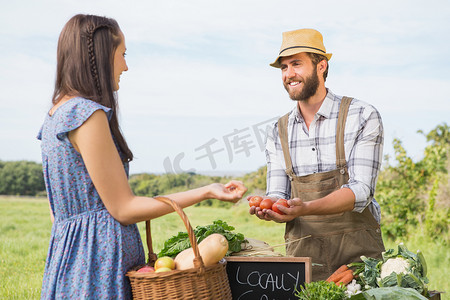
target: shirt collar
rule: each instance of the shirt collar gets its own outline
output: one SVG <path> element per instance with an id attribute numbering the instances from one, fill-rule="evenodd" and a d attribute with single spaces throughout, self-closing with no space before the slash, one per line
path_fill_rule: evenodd
<path id="1" fill-rule="evenodd" d="M 333 110 L 335 96 L 328 88 L 327 90 L 327 94 L 317 114 L 322 116 L 326 118 L 330 118 L 332 110 Z"/>
<path id="2" fill-rule="evenodd" d="M 317 114 L 322 116 L 326 118 L 330 118 L 335 102 L 336 95 L 329 89 L 327 87 L 327 93 L 325 98 Z M 296 105 L 292 111 L 290 117 L 291 118 L 295 120 L 295 122 L 301 123 L 304 122 L 303 116 L 301 114 L 299 110 L 298 105 Z"/>

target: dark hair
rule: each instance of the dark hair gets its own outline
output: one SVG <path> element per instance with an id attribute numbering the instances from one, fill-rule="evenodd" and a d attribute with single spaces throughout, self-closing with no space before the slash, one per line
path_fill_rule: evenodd
<path id="1" fill-rule="evenodd" d="M 316 53 L 306 52 L 310 58 L 315 67 L 318 63 L 323 60 L 326 60 L 327 64 L 327 67 L 324 73 L 323 74 L 324 81 L 326 81 L 326 80 L 328 73 L 329 66 L 327 57 L 324 56 Z"/>
<path id="2" fill-rule="evenodd" d="M 52 99 L 53 104 L 57 104 L 65 95 L 84 97 L 112 109 L 112 115 L 108 124 L 121 152 L 122 160 L 126 162 L 133 160 L 133 154 L 129 148 L 121 131 L 118 121 L 118 107 L 117 94 L 114 90 L 114 79 L 113 75 L 114 53 L 121 42 L 120 27 L 114 19 L 92 15 L 78 14 L 71 18 L 64 27 L 58 40 L 57 57 L 57 70 L 55 87 Z"/>

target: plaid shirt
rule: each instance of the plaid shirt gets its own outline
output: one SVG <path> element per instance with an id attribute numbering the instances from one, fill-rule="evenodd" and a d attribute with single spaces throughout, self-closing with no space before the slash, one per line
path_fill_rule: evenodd
<path id="1" fill-rule="evenodd" d="M 367 206 L 379 224 L 380 222 L 380 206 L 373 197 L 375 190 L 378 173 L 381 167 L 383 148 L 383 128 L 380 114 L 373 106 L 353 98 L 350 106 L 346 122 L 344 139 L 345 153 L 349 174 L 349 183 L 342 186 L 351 189 L 356 196 L 354 212 L 362 212 Z M 319 110 L 316 114 L 308 129 L 302 116 L 299 112 L 297 105 L 290 113 L 288 123 L 288 137 L 293 170 L 298 177 L 314 173 L 330 171 L 336 169 L 336 128 L 341 97 L 335 95 L 327 88 L 327 94 Z M 289 199 L 291 192 L 291 187 L 289 179 L 285 171 L 286 167 L 276 122 L 267 133 L 266 149 L 267 171 L 267 195 Z"/>

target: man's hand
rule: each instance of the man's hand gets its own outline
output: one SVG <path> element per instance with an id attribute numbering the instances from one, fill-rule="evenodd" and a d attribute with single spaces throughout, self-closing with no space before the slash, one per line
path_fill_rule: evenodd
<path id="1" fill-rule="evenodd" d="M 249 213 L 255 215 L 259 218 L 263 220 L 270 221 L 274 221 L 280 223 L 282 223 L 290 221 L 301 215 L 304 209 L 304 202 L 298 198 L 294 198 L 287 201 L 289 207 L 285 207 L 281 205 L 277 206 L 279 210 L 284 213 L 284 215 L 277 213 L 270 209 L 262 209 L 259 207 L 250 207 Z M 274 204 L 276 202 L 277 198 L 271 198 Z"/>
<path id="2" fill-rule="evenodd" d="M 316 215 L 327 215 L 341 213 L 348 211 L 352 211 L 354 209 L 355 201 L 355 196 L 351 189 L 344 187 L 333 192 L 322 198 L 305 202 L 298 198 L 295 198 L 288 200 L 288 208 L 279 205 L 278 209 L 286 215 L 281 215 L 269 209 L 251 208 L 250 210 L 250 214 L 255 214 L 258 218 L 269 221 L 282 222 L 288 222 L 299 216 Z"/>

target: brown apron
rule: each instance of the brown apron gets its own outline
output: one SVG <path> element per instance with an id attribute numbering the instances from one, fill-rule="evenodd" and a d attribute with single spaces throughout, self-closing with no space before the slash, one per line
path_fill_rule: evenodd
<path id="1" fill-rule="evenodd" d="M 381 252 L 385 250 L 381 235 L 380 226 L 367 207 L 362 213 L 352 211 L 330 215 L 303 216 L 286 223 L 285 238 L 286 244 L 286 252 L 287 256 L 312 257 L 312 280 L 315 281 L 327 279 L 339 266 L 360 260 L 360 256 L 364 255 L 368 257 L 381 258 Z M 343 97 L 340 107 L 336 135 L 336 161 L 337 169 L 331 171 L 300 176 L 294 174 L 288 143 L 287 128 L 289 113 L 278 120 L 278 127 L 281 143 L 286 164 L 286 172 L 291 182 L 291 198 L 299 198 L 305 202 L 321 198 L 338 189 L 348 182 L 349 176 L 346 164 L 344 144 L 344 131 L 349 105 L 353 98 Z"/>

